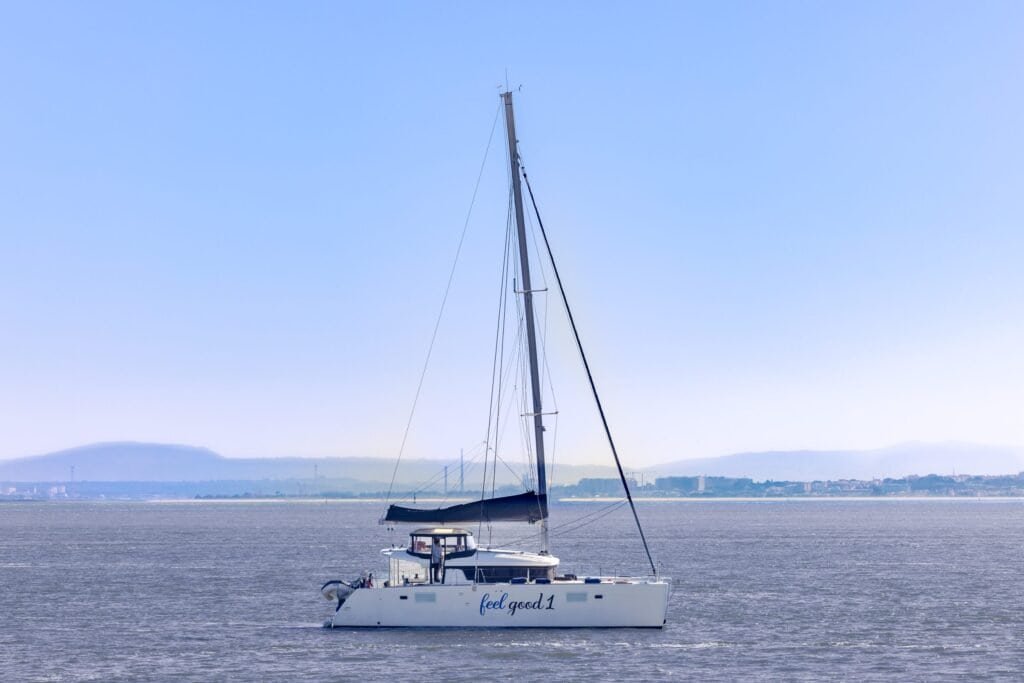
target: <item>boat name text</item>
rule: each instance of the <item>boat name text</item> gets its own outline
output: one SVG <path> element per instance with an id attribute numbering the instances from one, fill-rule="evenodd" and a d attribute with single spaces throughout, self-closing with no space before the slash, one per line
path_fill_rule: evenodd
<path id="1" fill-rule="evenodd" d="M 546 599 L 543 592 L 537 599 L 532 601 L 521 601 L 509 600 L 509 593 L 503 593 L 498 599 L 492 599 L 490 593 L 486 593 L 481 597 L 480 610 L 480 615 L 483 616 L 489 611 L 495 610 L 500 611 L 506 611 L 509 616 L 514 616 L 518 610 L 550 610 L 554 609 L 554 595 L 548 596 Z"/>

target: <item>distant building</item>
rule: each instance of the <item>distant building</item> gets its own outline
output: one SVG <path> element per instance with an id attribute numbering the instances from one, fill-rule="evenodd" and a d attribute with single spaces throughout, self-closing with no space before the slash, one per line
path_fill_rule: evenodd
<path id="1" fill-rule="evenodd" d="M 581 493 L 585 495 L 600 495 L 619 496 L 624 495 L 624 493 L 620 479 L 614 478 L 582 478 L 578 483 L 576 489 Z M 627 479 L 630 486 L 636 488 L 636 483 L 635 479 Z"/>

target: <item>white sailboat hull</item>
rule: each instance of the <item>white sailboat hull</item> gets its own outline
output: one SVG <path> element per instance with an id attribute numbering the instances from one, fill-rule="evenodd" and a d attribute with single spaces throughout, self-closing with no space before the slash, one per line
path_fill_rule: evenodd
<path id="1" fill-rule="evenodd" d="M 668 580 L 613 580 L 600 583 L 568 582 L 559 581 L 549 584 L 489 584 L 404 586 L 358 589 L 350 595 L 325 625 L 336 628 L 363 627 L 486 628 L 661 628 L 665 623 L 669 591 Z"/>

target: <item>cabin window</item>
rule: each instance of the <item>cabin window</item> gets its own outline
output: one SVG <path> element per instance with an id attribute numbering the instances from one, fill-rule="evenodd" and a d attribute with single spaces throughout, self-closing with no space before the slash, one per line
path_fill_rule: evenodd
<path id="1" fill-rule="evenodd" d="M 529 567 L 466 567 L 461 568 L 467 580 L 474 580 L 474 568 L 476 572 L 475 579 L 476 583 L 506 583 L 515 578 L 529 579 L 533 576 L 543 575 L 546 572 L 542 569 L 534 569 L 532 575 Z"/>
<path id="2" fill-rule="evenodd" d="M 436 602 L 436 594 L 431 592 L 431 593 L 416 592 L 414 600 L 418 603 L 432 603 Z"/>
<path id="3" fill-rule="evenodd" d="M 476 550 L 476 543 L 472 536 L 465 534 L 447 534 L 429 535 L 424 534 L 420 535 L 412 535 L 409 550 L 412 554 L 422 557 L 430 557 L 435 543 L 441 546 L 443 553 L 446 557 L 463 554 L 470 554 Z"/>
<path id="4" fill-rule="evenodd" d="M 582 592 L 570 592 L 566 594 L 566 601 L 570 603 L 581 602 L 585 602 L 587 598 L 587 594 Z"/>

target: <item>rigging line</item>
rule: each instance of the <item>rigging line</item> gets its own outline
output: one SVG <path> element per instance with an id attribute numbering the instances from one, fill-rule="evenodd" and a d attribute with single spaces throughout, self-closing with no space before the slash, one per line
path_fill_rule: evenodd
<path id="1" fill-rule="evenodd" d="M 509 360 L 508 372 L 506 376 L 507 380 L 511 382 L 512 388 L 509 394 L 505 420 L 502 426 L 507 425 L 508 418 L 514 412 L 522 412 L 514 404 L 518 395 L 517 389 L 519 385 L 518 380 L 512 382 L 512 378 L 521 371 L 522 359 L 521 346 L 517 343 L 513 345 L 512 354 Z M 495 459 L 492 465 L 492 496 L 495 496 L 496 484 L 496 476 L 498 452 L 496 448 L 495 453 Z M 517 320 L 516 339 L 521 335 L 521 320 Z M 513 276 L 513 289 L 514 291 L 516 279 Z M 518 307 L 518 299 L 516 299 L 516 304 Z"/>
<path id="2" fill-rule="evenodd" d="M 450 291 L 476 199 L 490 149 L 493 136 L 501 109 L 500 104 L 495 114 L 482 161 L 452 265 L 423 366 L 399 450 L 386 498 L 385 505 L 389 502 L 399 466 L 407 441 L 416 408 L 421 392 L 431 356 Z"/>
<path id="3" fill-rule="evenodd" d="M 503 440 L 507 431 L 509 418 L 514 412 L 512 403 L 518 396 L 518 392 L 513 392 L 508 399 L 502 424 L 500 424 L 501 436 L 495 443 L 495 447 L 493 451 L 493 456 L 496 460 L 492 461 L 494 476 L 496 476 L 496 464 L 499 460 L 521 484 L 524 480 L 524 476 L 516 471 L 505 459 L 501 458 L 499 451 L 499 441 Z M 529 474 L 532 472 L 531 468 L 527 466 L 526 470 Z M 531 479 L 528 479 L 532 487 L 534 484 Z M 493 475 L 492 477 L 492 485 L 495 481 Z M 494 491 L 492 487 L 492 496 L 494 495 Z"/>
<path id="4" fill-rule="evenodd" d="M 541 360 L 543 364 L 540 378 L 542 387 L 546 386 L 547 392 L 550 396 L 555 417 L 557 423 L 558 406 L 553 379 L 546 350 L 546 344 L 548 333 L 548 321 L 550 308 L 548 304 L 548 283 L 544 259 L 540 258 L 542 253 L 536 235 L 531 215 L 527 212 L 526 220 L 534 248 L 537 255 L 537 262 L 544 285 L 543 310 L 543 323 L 539 332 L 539 337 L 541 353 Z M 554 452 L 552 451 L 549 460 L 549 470 L 554 471 Z"/>
<path id="5" fill-rule="evenodd" d="M 537 256 L 536 261 L 538 265 L 543 285 L 543 290 L 544 312 L 542 329 L 540 333 L 542 347 L 546 352 L 546 341 L 548 318 L 548 298 L 547 296 L 549 287 L 544 259 L 540 258 L 542 253 L 536 237 L 536 233 L 532 219 L 529 213 L 526 213 L 526 220 L 532 244 Z"/>
<path id="6" fill-rule="evenodd" d="M 503 421 L 500 426 L 502 435 L 500 439 L 504 439 L 507 432 L 509 419 L 512 414 L 516 412 L 513 404 L 518 396 L 518 392 L 512 392 L 508 400 L 508 404 L 506 407 L 506 413 Z M 494 451 L 495 457 L 500 459 L 503 464 L 515 475 L 518 480 L 523 481 L 523 476 L 515 472 L 512 468 L 498 453 L 498 443 L 496 442 Z M 527 466 L 527 472 L 532 473 L 531 467 Z"/>
<path id="7" fill-rule="evenodd" d="M 503 441 L 509 417 L 515 407 L 513 404 L 518 394 L 514 391 L 507 392 L 506 396 L 501 397 L 501 402 L 497 405 L 497 409 L 495 417 L 495 425 L 496 429 L 493 452 L 500 452 L 500 445 Z M 500 381 L 502 386 L 509 384 L 511 380 L 512 373 L 518 366 L 519 353 L 512 357 L 504 370 Z M 502 411 L 506 412 L 502 417 Z"/>
<path id="8" fill-rule="evenodd" d="M 526 391 L 529 384 L 530 372 L 528 348 L 525 344 L 527 329 L 524 324 L 523 332 L 524 350 L 522 354 L 522 403 L 520 424 L 522 437 L 526 448 L 527 458 L 527 475 L 532 485 L 536 486 L 536 481 L 534 476 L 537 466 L 537 454 L 536 445 L 533 437 L 535 433 L 531 428 L 532 424 L 534 409 L 532 401 L 532 394 Z M 525 323 L 525 313 L 522 321 Z"/>
<path id="9" fill-rule="evenodd" d="M 550 307 L 549 308 L 547 270 L 536 234 L 531 215 L 527 212 L 525 216 L 533 246 L 537 256 L 537 262 L 544 285 L 543 308 L 543 323 L 539 332 L 543 367 L 541 374 L 541 384 L 546 386 L 552 401 L 552 408 L 555 414 L 556 424 L 558 408 L 553 379 L 546 350 L 546 344 L 548 333 L 548 322 Z M 554 465 L 554 452 L 552 451 L 549 461 L 549 468 L 553 473 Z M 518 154 L 520 165 L 522 165 L 522 155 Z"/>
<path id="10" fill-rule="evenodd" d="M 529 364 L 528 355 L 521 351 L 519 355 L 520 360 L 519 367 L 520 374 L 519 378 L 522 389 L 520 393 L 521 403 L 519 410 L 520 419 L 518 423 L 520 428 L 520 435 L 524 444 L 529 472 L 534 469 L 536 459 L 530 432 L 528 415 L 534 410 L 527 393 Z M 524 349 L 526 345 L 525 340 L 526 335 L 525 318 L 522 302 L 517 296 L 517 310 L 519 318 L 519 338 L 520 349 Z"/>
<path id="11" fill-rule="evenodd" d="M 541 327 L 538 331 L 540 344 L 540 358 L 542 365 L 540 375 L 541 392 L 545 392 L 550 396 L 554 417 L 552 444 L 551 448 L 547 455 L 547 465 L 550 480 L 554 480 L 558 422 L 558 406 L 553 377 L 550 367 L 546 346 L 550 308 L 548 294 L 549 284 L 545 261 L 541 256 L 542 252 L 540 248 L 531 214 L 527 212 L 525 217 L 531 240 L 526 249 L 532 245 L 536 255 L 536 259 L 543 284 L 543 321 Z M 522 162 L 521 155 L 519 155 L 520 165 Z"/>
<path id="12" fill-rule="evenodd" d="M 553 430 L 552 443 L 548 465 L 549 477 L 553 485 L 555 481 L 555 456 L 557 448 L 557 442 L 559 418 L 559 414 L 556 406 L 556 411 L 554 415 L 553 424 Z"/>
<path id="13" fill-rule="evenodd" d="M 410 491 L 402 497 L 395 497 L 391 499 L 395 504 L 423 502 L 417 500 L 417 496 L 421 496 L 425 494 L 435 494 L 439 493 L 437 485 L 441 480 L 442 474 L 435 477 L 433 481 L 427 483 L 414 491 Z M 472 474 L 475 468 L 471 462 L 466 462 L 466 469 L 467 473 Z M 446 501 L 454 496 L 456 491 L 449 491 L 449 493 L 441 498 L 442 502 Z"/>
<path id="14" fill-rule="evenodd" d="M 517 483 L 521 485 L 526 483 L 524 476 L 519 472 L 518 472 L 502 458 L 496 454 L 495 456 L 505 467 L 514 478 Z"/>
<path id="15" fill-rule="evenodd" d="M 495 396 L 496 386 L 498 390 L 498 406 L 500 410 L 500 391 L 501 373 L 499 369 L 499 350 L 503 348 L 502 326 L 503 308 L 505 301 L 506 282 L 508 265 L 508 244 L 510 237 L 509 225 L 507 220 L 505 235 L 505 243 L 500 280 L 499 295 L 493 358 L 492 359 L 492 377 L 489 400 L 489 408 L 485 441 L 484 477 L 486 482 L 487 460 L 487 454 L 491 444 L 492 420 L 494 423 L 495 441 L 497 441 L 497 422 L 492 419 L 495 409 Z M 483 506 L 480 511 L 483 513 Z"/>
<path id="16" fill-rule="evenodd" d="M 545 290 L 548 286 L 548 283 L 546 273 L 546 269 L 543 261 L 540 257 L 543 253 L 537 240 L 531 215 L 527 213 L 525 217 L 531 239 L 532 245 L 536 253 L 538 267 Z"/>
<path id="17" fill-rule="evenodd" d="M 552 375 L 546 350 L 548 308 L 545 296 L 544 315 L 544 323 L 539 333 L 540 339 L 541 361 L 543 365 L 543 371 L 541 375 L 542 386 L 546 386 L 547 392 L 551 400 L 551 410 L 554 414 L 553 439 L 551 448 L 547 455 L 547 465 L 550 480 L 554 481 L 555 457 L 555 450 L 557 442 L 557 432 L 559 409 Z"/>
<path id="18" fill-rule="evenodd" d="M 491 429 L 491 420 L 490 411 L 494 409 L 494 443 L 493 447 L 494 461 L 492 469 L 492 482 L 496 475 L 496 467 L 502 430 L 501 413 L 504 364 L 507 311 L 507 294 L 509 274 L 512 206 L 513 200 L 511 182 L 509 182 L 503 264 L 499 293 L 499 304 L 496 337 L 497 368 L 497 390 L 495 394 L 493 368 L 492 364 L 492 403 L 489 407 L 488 428 L 488 436 Z M 490 444 L 486 444 L 480 499 L 485 500 L 488 469 L 488 456 L 490 452 Z M 482 541 L 482 530 L 484 522 L 484 517 L 482 513 L 478 525 L 477 535 Z M 477 580 L 479 554 L 474 569 L 474 584 Z M 488 529 L 492 528 L 488 521 Z M 494 488 L 492 484 L 492 497 Z"/>
<path id="19" fill-rule="evenodd" d="M 503 263 L 504 267 L 500 293 L 499 323 L 500 343 L 499 364 L 494 427 L 495 438 L 493 451 L 494 455 L 494 460 L 492 464 L 492 498 L 496 487 L 497 460 L 499 456 L 499 450 L 500 438 L 503 428 L 501 421 L 502 399 L 502 393 L 506 385 L 504 364 L 505 360 L 505 343 L 507 334 L 508 284 L 511 275 L 512 265 L 510 248 L 512 237 L 513 192 L 510 183 L 507 201 L 506 226 L 506 237 L 504 246 Z M 486 480 L 486 467 L 484 474 Z"/>
<path id="20" fill-rule="evenodd" d="M 626 500 L 620 500 L 616 505 L 609 507 L 609 509 L 587 521 L 576 525 L 568 524 L 558 528 L 552 535 L 558 537 L 571 533 L 576 532 L 595 523 L 616 511 L 626 504 Z"/>
<path id="21" fill-rule="evenodd" d="M 514 476 L 516 480 L 522 484 L 526 484 L 531 488 L 535 489 L 535 485 L 529 475 L 532 467 L 528 466 L 524 469 L 528 474 L 524 476 L 521 472 L 517 472 L 506 460 L 496 453 L 494 457 L 498 459 L 509 471 Z M 508 416 L 506 416 L 503 428 L 507 426 L 508 420 Z"/>
<path id="22" fill-rule="evenodd" d="M 545 295 L 544 316 L 544 323 L 540 332 L 541 357 L 544 371 L 540 374 L 542 385 L 546 384 L 547 392 L 551 399 L 551 409 L 554 414 L 553 436 L 551 448 L 547 459 L 549 479 L 554 481 L 555 457 L 555 450 L 557 442 L 557 433 L 559 409 L 552 375 L 546 350 L 546 345 L 549 308 L 547 304 L 547 298 Z"/>
<path id="23" fill-rule="evenodd" d="M 496 476 L 497 458 L 500 443 L 501 425 L 502 392 L 504 385 L 505 344 L 507 319 L 507 287 L 510 274 L 510 252 L 509 248 L 512 231 L 513 194 L 510 180 L 507 200 L 505 240 L 504 245 L 502 278 L 500 284 L 496 345 L 500 338 L 500 350 L 498 350 L 498 370 L 497 379 L 498 383 L 494 407 L 495 412 L 494 423 L 494 446 L 493 450 L 495 457 L 492 467 L 492 498 L 494 489 L 493 481 Z M 487 464 L 486 459 L 484 465 L 481 499 L 486 495 L 487 473 Z M 494 387 L 492 374 L 492 392 Z M 507 177 L 511 171 L 506 170 Z M 489 421 L 488 430 L 492 427 Z M 481 524 L 483 520 L 481 515 Z"/>
<path id="24" fill-rule="evenodd" d="M 584 526 L 594 520 L 590 518 L 599 518 L 623 506 L 628 502 L 624 499 L 616 499 L 608 504 L 596 510 L 559 525 L 555 529 L 562 532 L 571 530 L 579 526 Z"/>
<path id="25" fill-rule="evenodd" d="M 536 485 L 532 477 L 532 467 L 526 467 L 526 477 L 516 471 L 507 461 L 500 457 L 501 447 L 508 428 L 508 422 L 513 413 L 523 414 L 529 410 L 524 403 L 517 408 L 515 402 L 524 400 L 519 391 L 515 390 L 517 383 L 511 381 L 513 373 L 520 375 L 520 382 L 524 382 L 523 373 L 524 356 L 522 339 L 523 333 L 522 320 L 519 318 L 516 330 L 517 344 L 513 345 L 513 351 L 508 363 L 503 370 L 499 385 L 499 392 L 505 392 L 501 387 L 513 383 L 513 390 L 503 397 L 499 395 L 499 402 L 495 419 L 494 459 L 491 464 L 492 497 L 496 491 L 496 470 L 499 459 L 519 483 L 526 483 L 535 489 Z M 528 443 L 528 436 L 519 420 L 516 420 L 520 427 L 520 437 Z M 503 337 L 501 358 L 504 363 L 504 335 Z"/>
<path id="26" fill-rule="evenodd" d="M 515 402 L 518 396 L 515 383 L 512 379 L 513 371 L 518 368 L 519 358 L 520 354 L 516 353 L 509 361 L 509 364 L 503 376 L 503 383 L 512 385 L 512 389 L 506 391 L 501 403 L 498 407 L 498 413 L 495 418 L 499 431 L 495 438 L 495 444 L 494 451 L 497 453 L 499 444 L 504 443 L 505 432 L 508 422 L 509 415 L 515 412 Z M 501 416 L 501 411 L 505 411 L 505 415 Z"/>
<path id="27" fill-rule="evenodd" d="M 583 528 L 611 513 L 625 505 L 626 499 L 619 499 L 605 506 L 557 526 L 553 526 L 549 528 L 550 535 L 560 535 Z M 524 544 L 540 536 L 542 532 L 536 532 L 527 536 L 520 537 L 511 541 L 503 542 L 503 545 L 515 546 Z"/>
<path id="28" fill-rule="evenodd" d="M 546 341 L 548 325 L 549 302 L 548 297 L 548 283 L 544 259 L 540 258 L 541 252 L 537 239 L 532 218 L 529 213 L 526 213 L 526 221 L 532 245 L 534 249 L 543 287 L 542 297 L 543 305 L 543 320 L 539 331 L 541 356 L 543 365 L 539 376 L 541 391 L 544 392 L 545 380 L 550 384 L 551 379 L 546 354 Z"/>
<path id="29" fill-rule="evenodd" d="M 628 483 L 613 439 L 588 361 L 585 355 L 581 340 L 551 248 L 528 177 L 524 168 L 520 165 L 537 219 L 552 268 L 581 359 L 583 363 L 592 392 L 616 465 L 623 486 L 648 560 L 655 577 L 658 573 L 632 497 Z"/>
<path id="30" fill-rule="evenodd" d="M 533 406 L 527 393 L 529 365 L 524 349 L 528 348 L 526 337 L 527 332 L 525 310 L 524 306 L 525 292 L 523 297 L 516 296 L 516 307 L 518 319 L 518 335 L 517 339 L 520 351 L 520 385 L 523 389 L 521 393 L 521 405 L 519 409 L 520 418 L 519 423 L 521 440 L 526 455 L 526 459 L 532 482 L 532 472 L 536 465 L 536 458 L 534 450 L 534 443 L 531 437 L 530 420 L 529 416 L 533 411 Z M 521 252 L 524 246 L 516 242 L 517 252 Z M 528 243 L 525 248 L 529 249 Z"/>
<path id="31" fill-rule="evenodd" d="M 444 473 L 442 465 L 442 469 L 438 471 L 431 477 L 420 484 L 418 488 L 408 491 L 404 498 L 394 498 L 398 502 L 409 500 L 412 495 L 418 494 L 426 491 L 430 491 L 430 487 L 435 485 L 443 479 Z M 481 453 L 477 453 L 464 462 L 464 467 L 472 471 L 475 461 L 480 457 Z M 453 467 L 460 462 L 457 460 L 447 461 L 446 466 Z M 479 446 L 479 444 L 468 451 L 472 454 Z"/>
<path id="32" fill-rule="evenodd" d="M 506 410 L 505 423 L 500 423 L 500 415 L 501 409 L 500 400 L 500 377 L 499 379 L 499 390 L 497 412 L 494 422 L 494 430 L 495 438 L 493 452 L 494 456 L 494 460 L 493 464 L 494 474 L 492 478 L 492 495 L 493 497 L 496 484 L 496 474 L 497 462 L 500 461 L 518 481 L 522 482 L 522 476 L 513 469 L 504 459 L 500 457 L 498 450 L 499 432 L 499 428 L 503 428 L 507 423 L 508 415 Z"/>

